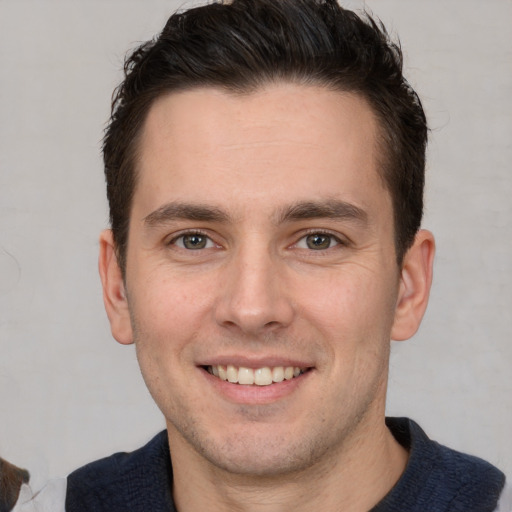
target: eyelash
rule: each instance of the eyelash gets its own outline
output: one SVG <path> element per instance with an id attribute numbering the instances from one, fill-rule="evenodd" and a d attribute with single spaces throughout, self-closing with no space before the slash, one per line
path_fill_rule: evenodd
<path id="1" fill-rule="evenodd" d="M 181 238 L 182 240 L 186 237 L 191 237 L 195 236 L 202 237 L 207 239 L 207 245 L 209 241 L 209 244 L 217 245 L 212 239 L 209 235 L 202 231 L 198 230 L 189 231 L 183 232 L 173 237 L 168 243 L 168 245 L 173 245 L 178 247 L 181 249 L 189 251 L 194 251 L 194 249 L 190 249 L 183 246 L 178 245 L 178 242 Z M 212 247 L 206 247 L 204 248 L 200 248 L 195 250 L 207 249 Z"/>
<path id="2" fill-rule="evenodd" d="M 347 246 L 348 242 L 342 239 L 338 236 L 328 231 L 316 229 L 307 232 L 302 236 L 300 237 L 298 241 L 293 244 L 294 246 L 298 246 L 299 243 L 304 240 L 311 236 L 318 235 L 328 237 L 330 238 L 330 240 L 335 242 L 335 246 L 331 245 L 325 249 L 321 249 L 301 248 L 299 249 L 309 250 L 313 252 L 321 253 L 338 246 Z"/>
<path id="3" fill-rule="evenodd" d="M 320 230 L 312 230 L 302 235 L 291 247 L 297 247 L 298 249 L 307 250 L 314 252 L 321 253 L 338 246 L 348 246 L 347 242 L 343 240 L 338 236 L 328 231 Z M 178 235 L 173 237 L 168 243 L 168 245 L 173 245 L 178 247 L 183 250 L 190 251 L 207 249 L 212 248 L 211 245 L 217 245 L 208 234 L 200 230 L 195 230 L 193 231 L 189 231 L 183 232 Z M 329 247 L 323 248 L 298 247 L 300 242 L 304 240 L 307 244 L 307 238 L 315 235 L 324 236 L 330 239 Z M 193 237 L 195 236 L 206 238 L 206 245 L 210 244 L 210 247 L 201 247 L 194 249 L 188 248 L 184 246 L 184 241 L 181 245 L 177 243 L 180 239 L 182 240 L 186 237 Z M 331 245 L 334 240 L 335 246 Z"/>

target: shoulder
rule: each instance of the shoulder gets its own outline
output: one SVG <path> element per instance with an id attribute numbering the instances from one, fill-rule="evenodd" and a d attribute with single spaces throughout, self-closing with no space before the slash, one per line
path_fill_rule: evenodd
<path id="1" fill-rule="evenodd" d="M 35 475 L 31 475 L 25 470 L 16 467 L 0 458 L 0 512 L 82 512 L 88 511 L 101 512 L 118 512 L 122 511 L 139 512 L 149 510 L 153 512 L 175 512 L 172 497 L 172 470 L 166 431 L 159 434 L 143 447 L 132 452 L 117 453 L 86 465 L 71 473 L 67 478 L 55 479 L 44 482 Z"/>
<path id="2" fill-rule="evenodd" d="M 147 460 L 159 455 L 163 451 L 165 451 L 166 439 L 165 432 L 161 432 L 145 445 L 137 450 L 130 452 L 120 452 L 84 465 L 71 473 L 68 477 L 68 487 L 81 488 L 88 491 L 91 489 L 107 489 L 123 482 L 130 474 L 132 470 L 140 467 L 144 467 Z"/>
<path id="3" fill-rule="evenodd" d="M 406 507 L 397 510 L 466 512 L 470 510 L 481 512 L 491 512 L 495 510 L 504 486 L 505 478 L 504 474 L 491 464 L 479 458 L 453 450 L 429 439 L 423 430 L 413 421 L 405 418 L 389 418 L 386 423 L 399 443 L 408 449 L 410 454 L 407 468 L 399 481 L 384 501 L 386 506 L 374 510 L 395 510 L 388 506 L 400 503 L 401 508 L 407 503 Z"/>
<path id="4" fill-rule="evenodd" d="M 69 475 L 67 479 L 66 512 L 91 510 L 115 512 L 117 510 L 137 510 L 135 503 L 141 502 L 149 496 L 156 495 L 161 501 L 170 500 L 172 472 L 166 431 L 163 431 L 141 448 L 129 453 L 124 452 L 114 454 L 110 456 L 88 464 L 78 469 Z"/>

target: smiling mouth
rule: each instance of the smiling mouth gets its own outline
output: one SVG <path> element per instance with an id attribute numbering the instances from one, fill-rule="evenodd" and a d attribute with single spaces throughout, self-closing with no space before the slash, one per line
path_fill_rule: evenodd
<path id="1" fill-rule="evenodd" d="M 310 370 L 310 368 L 304 368 L 289 366 L 264 367 L 255 369 L 243 367 L 237 367 L 233 365 L 215 365 L 202 367 L 210 374 L 220 379 L 234 384 L 247 385 L 267 386 L 274 383 L 278 383 L 296 378 Z"/>

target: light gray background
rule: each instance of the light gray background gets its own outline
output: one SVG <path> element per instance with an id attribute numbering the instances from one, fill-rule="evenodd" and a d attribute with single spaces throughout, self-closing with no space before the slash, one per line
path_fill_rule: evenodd
<path id="1" fill-rule="evenodd" d="M 140 378 L 133 349 L 113 342 L 103 309 L 96 267 L 98 232 L 108 224 L 99 145 L 113 87 L 118 83 L 124 52 L 160 30 L 169 13 L 183 2 L 154 0 L 0 0 L 0 455 L 49 476 L 63 475 L 81 464 L 114 451 L 135 448 L 163 427 L 163 420 Z M 418 420 L 433 438 L 451 446 L 486 458 L 512 474 L 512 172 L 512 31 L 512 2 L 508 0 L 373 0 L 365 3 L 400 37 L 405 51 L 407 76 L 423 98 L 432 130 L 429 154 L 425 226 L 436 232 L 438 249 L 431 303 L 421 330 L 415 338 L 393 347 L 388 413 L 408 416 Z M 365 2 L 353 1 L 349 5 L 360 8 Z"/>

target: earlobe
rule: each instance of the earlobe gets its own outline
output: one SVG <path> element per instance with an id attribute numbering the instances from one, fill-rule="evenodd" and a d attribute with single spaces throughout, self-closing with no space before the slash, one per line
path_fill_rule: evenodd
<path id="1" fill-rule="evenodd" d="M 417 234 L 413 244 L 404 257 L 401 273 L 399 289 L 394 321 L 391 333 L 391 339 L 398 341 L 406 340 L 413 336 L 419 327 L 427 306 L 432 280 L 435 243 L 432 233 L 426 230 L 420 230 Z"/>
<path id="2" fill-rule="evenodd" d="M 101 233 L 99 242 L 100 246 L 98 266 L 103 288 L 103 296 L 106 312 L 110 322 L 112 334 L 117 341 L 122 344 L 128 344 L 133 343 L 133 338 L 128 305 L 123 277 L 116 254 L 115 246 L 111 230 L 106 230 Z"/>

